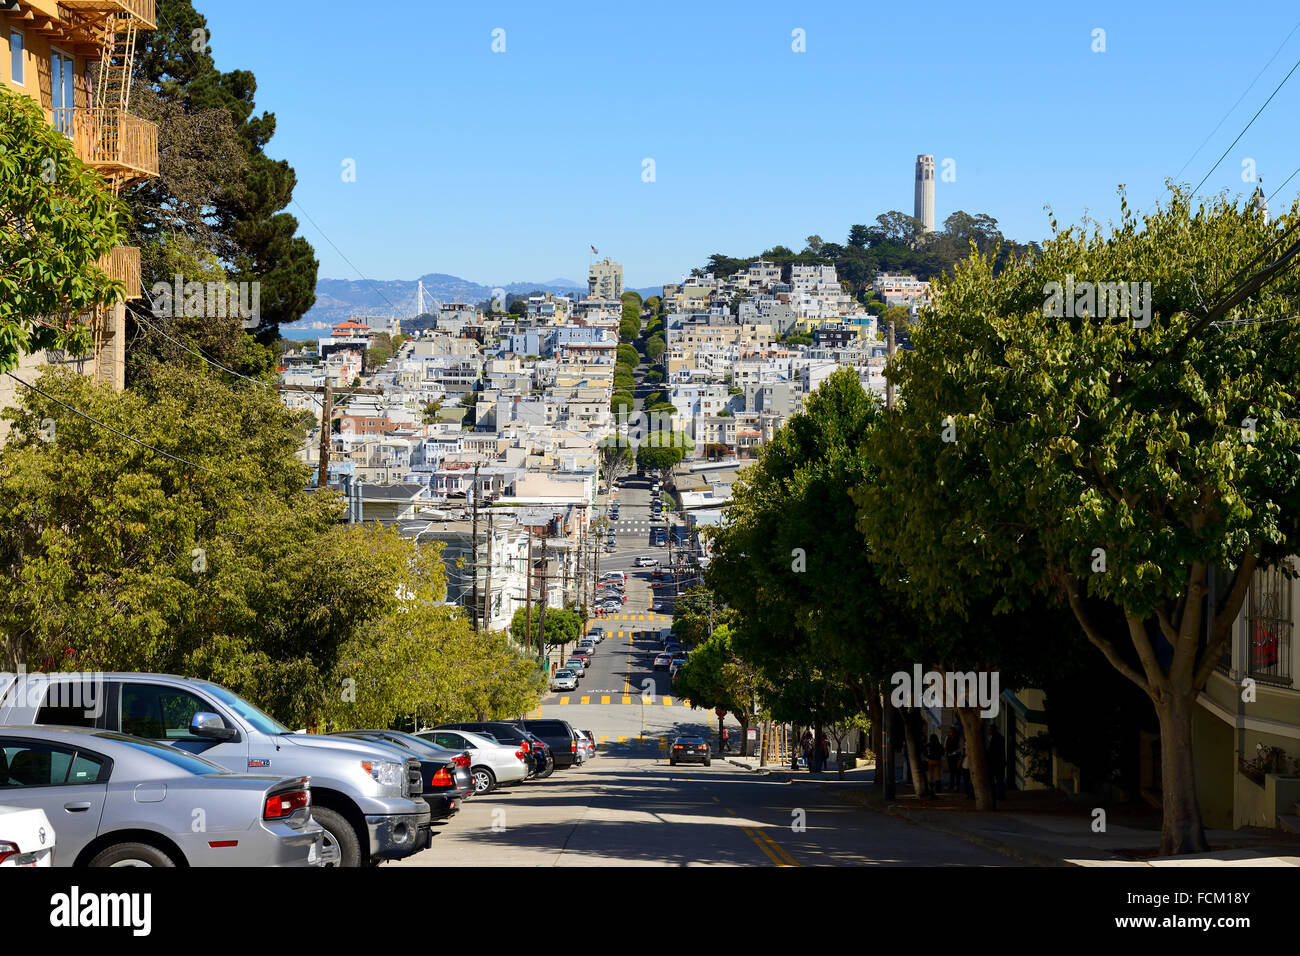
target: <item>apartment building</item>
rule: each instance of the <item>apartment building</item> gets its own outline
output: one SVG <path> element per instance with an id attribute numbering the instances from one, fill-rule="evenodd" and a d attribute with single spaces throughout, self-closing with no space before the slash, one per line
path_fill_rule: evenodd
<path id="1" fill-rule="evenodd" d="M 0 81 L 9 90 L 37 101 L 53 127 L 69 137 L 79 159 L 102 175 L 105 189 L 117 193 L 134 183 L 159 175 L 157 127 L 129 112 L 130 78 L 139 34 L 156 28 L 155 0 L 8 0 L 0 5 Z M 118 390 L 124 388 L 125 360 L 126 300 L 142 299 L 139 249 L 119 246 L 97 263 L 100 269 L 126 286 L 123 300 L 83 317 L 93 328 L 93 348 L 84 357 L 53 350 L 22 356 L 15 373 L 25 381 L 34 381 L 43 365 L 70 367 Z M 5 375 L 0 378 L 0 407 L 16 404 L 24 388 Z M 8 423 L 0 423 L 0 442 L 8 431 Z"/>
<path id="2" fill-rule="evenodd" d="M 588 277 L 588 297 L 597 300 L 619 300 L 623 293 L 623 266 L 606 256 L 602 261 L 591 264 Z"/>

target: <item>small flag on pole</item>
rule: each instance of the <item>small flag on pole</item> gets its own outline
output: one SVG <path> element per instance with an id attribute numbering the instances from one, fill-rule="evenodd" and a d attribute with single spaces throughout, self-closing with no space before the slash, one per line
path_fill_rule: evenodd
<path id="1" fill-rule="evenodd" d="M 591 246 L 591 250 L 592 254 L 599 254 L 597 247 Z"/>

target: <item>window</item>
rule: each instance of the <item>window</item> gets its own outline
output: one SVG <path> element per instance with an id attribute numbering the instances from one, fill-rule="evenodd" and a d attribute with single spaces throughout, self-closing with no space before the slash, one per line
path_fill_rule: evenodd
<path id="1" fill-rule="evenodd" d="M 441 732 L 434 735 L 434 741 L 438 746 L 449 749 L 458 750 L 467 749 L 466 741 L 458 735 L 444 732 Z"/>
<path id="2" fill-rule="evenodd" d="M 1252 677 L 1289 683 L 1291 676 L 1292 616 L 1290 580 L 1284 576 L 1281 566 L 1256 571 L 1252 580 L 1247 600 L 1246 631 L 1246 649 L 1248 674 Z"/>
<path id="3" fill-rule="evenodd" d="M 191 735 L 189 728 L 192 717 L 199 712 L 210 712 L 210 707 L 198 698 L 187 692 L 163 686 L 146 684 L 125 684 L 122 689 L 121 712 L 121 731 L 126 734 L 151 740 L 182 740 L 193 741 L 206 739 Z"/>
<path id="4" fill-rule="evenodd" d="M 25 61 L 24 54 L 25 40 L 22 32 L 15 30 L 10 30 L 11 78 L 14 83 L 20 85 L 25 85 Z"/>
<path id="5" fill-rule="evenodd" d="M 87 680 L 62 680 L 51 682 L 43 703 L 37 714 L 34 722 L 39 725 L 54 725 L 84 727 L 95 727 L 101 725 L 97 718 L 103 712 L 102 695 L 105 688 L 102 682 Z"/>
<path id="6" fill-rule="evenodd" d="M 56 128 L 67 135 L 72 135 L 72 116 L 75 103 L 75 68 L 73 58 L 52 47 L 51 54 L 51 104 Z"/>
<path id="7" fill-rule="evenodd" d="M 25 742 L 12 742 L 0 749 L 0 788 L 13 787 L 30 787 L 99 782 L 106 762 L 103 758 L 93 754 L 78 752 L 77 748 L 54 745 L 38 741 Z"/>

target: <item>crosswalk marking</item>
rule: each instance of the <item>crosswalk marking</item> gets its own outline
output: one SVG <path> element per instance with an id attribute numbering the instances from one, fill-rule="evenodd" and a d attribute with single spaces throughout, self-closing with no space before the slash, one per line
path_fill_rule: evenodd
<path id="1" fill-rule="evenodd" d="M 601 705 L 608 705 L 611 699 L 609 695 L 603 695 L 601 698 Z"/>
<path id="2" fill-rule="evenodd" d="M 663 696 L 663 706 L 672 706 L 673 700 L 671 696 Z"/>
<path id="3" fill-rule="evenodd" d="M 622 699 L 622 704 L 627 705 L 631 705 L 631 697 L 628 695 L 624 695 Z"/>
<path id="4" fill-rule="evenodd" d="M 626 742 L 627 739 L 626 736 L 620 736 L 617 738 L 617 742 L 621 744 Z"/>
<path id="5" fill-rule="evenodd" d="M 567 696 L 563 696 L 565 697 L 561 697 L 559 703 L 562 705 L 567 705 L 571 699 Z"/>
<path id="6" fill-rule="evenodd" d="M 582 696 L 580 699 L 580 704 L 585 705 L 590 703 L 590 700 L 589 696 Z"/>

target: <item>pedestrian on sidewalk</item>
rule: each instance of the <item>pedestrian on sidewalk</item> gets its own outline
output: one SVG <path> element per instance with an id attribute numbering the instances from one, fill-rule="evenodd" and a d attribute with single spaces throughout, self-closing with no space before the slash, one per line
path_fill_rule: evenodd
<path id="1" fill-rule="evenodd" d="M 806 768 L 811 772 L 814 770 L 813 761 L 813 737 L 810 729 L 806 729 L 801 739 L 800 745 Z"/>
<path id="2" fill-rule="evenodd" d="M 944 743 L 944 751 L 947 761 L 949 776 L 949 790 L 955 792 L 958 787 L 960 772 L 961 750 L 961 741 L 957 731 L 957 725 L 953 724 L 950 728 Z"/>
<path id="3" fill-rule="evenodd" d="M 819 769 L 824 771 L 827 767 L 829 762 L 830 746 L 828 735 L 823 734 L 821 738 L 821 745 L 819 753 L 820 758 L 819 765 Z"/>
<path id="4" fill-rule="evenodd" d="M 928 780 L 933 796 L 937 796 L 942 787 L 942 761 L 944 750 L 937 734 L 931 732 L 926 748 Z"/>
<path id="5" fill-rule="evenodd" d="M 722 752 L 726 753 L 730 753 L 731 751 L 729 740 L 729 729 L 724 726 L 721 733 L 721 744 Z"/>
<path id="6" fill-rule="evenodd" d="M 1007 758 L 1005 740 L 995 723 L 991 729 L 987 752 L 996 799 L 1005 799 L 1005 778 L 1007 763 Z"/>

